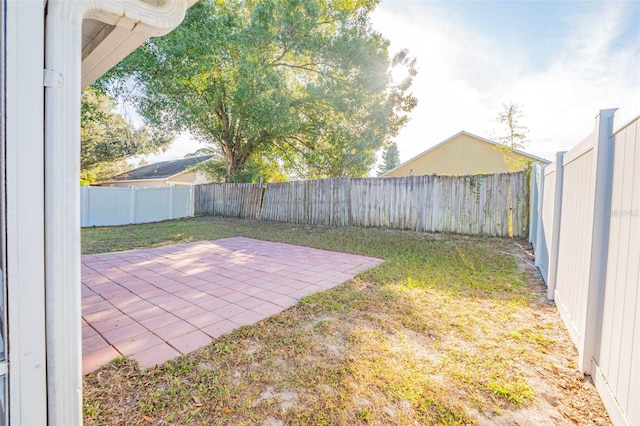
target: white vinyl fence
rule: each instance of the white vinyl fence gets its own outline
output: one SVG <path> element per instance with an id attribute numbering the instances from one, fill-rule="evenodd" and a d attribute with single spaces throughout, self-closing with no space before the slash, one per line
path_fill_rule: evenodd
<path id="1" fill-rule="evenodd" d="M 193 216 L 193 187 L 140 188 L 132 187 L 98 187 L 82 186 L 81 191 L 81 227 L 100 226 L 110 226 L 153 222 Z"/>
<path id="2" fill-rule="evenodd" d="M 553 299 L 578 350 L 581 370 L 591 375 L 615 425 L 640 425 L 640 301 L 640 115 L 626 120 L 615 110 L 602 110 L 596 119 L 595 131 L 570 151 L 557 154 L 556 161 L 546 167 L 538 166 L 533 169 L 531 218 L 537 222 L 531 228 L 530 239 L 534 245 L 536 261 L 548 286 L 547 297 Z"/>

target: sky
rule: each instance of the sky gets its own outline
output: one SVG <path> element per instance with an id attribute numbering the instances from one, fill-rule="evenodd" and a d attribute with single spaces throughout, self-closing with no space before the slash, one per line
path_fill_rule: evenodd
<path id="1" fill-rule="evenodd" d="M 640 0 L 626 1 L 468 1 L 382 0 L 372 16 L 373 27 L 390 41 L 390 55 L 405 47 L 416 60 L 418 71 L 411 90 L 418 102 L 409 122 L 395 139 L 403 162 L 463 130 L 489 139 L 502 133 L 497 118 L 505 103 L 519 103 L 526 114 L 520 123 L 529 129 L 529 142 L 525 151 L 551 160 L 556 152 L 570 149 L 593 131 L 595 117 L 599 110 L 618 107 L 640 114 Z M 183 134 L 164 154 L 147 157 L 149 162 L 180 158 L 202 146 Z"/>

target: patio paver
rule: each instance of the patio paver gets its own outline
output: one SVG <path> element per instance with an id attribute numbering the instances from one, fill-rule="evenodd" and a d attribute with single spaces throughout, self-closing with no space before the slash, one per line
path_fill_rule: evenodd
<path id="1" fill-rule="evenodd" d="M 154 366 L 207 345 L 210 341 L 243 325 L 254 324 L 295 304 L 301 297 L 331 288 L 380 263 L 380 259 L 239 237 L 211 241 L 204 241 L 157 248 L 82 256 L 83 374 L 93 372 L 118 356 L 127 356 L 139 362 L 141 369 Z"/>

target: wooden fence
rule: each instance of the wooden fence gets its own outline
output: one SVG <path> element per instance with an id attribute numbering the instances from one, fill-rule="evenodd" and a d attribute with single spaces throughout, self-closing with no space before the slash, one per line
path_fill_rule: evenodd
<path id="1" fill-rule="evenodd" d="M 198 185 L 195 188 L 194 203 L 194 215 L 203 215 L 232 217 L 256 219 L 260 218 L 260 210 L 262 201 L 263 189 L 261 185 L 245 183 L 237 184 L 229 184 L 213 183 Z"/>
<path id="2" fill-rule="evenodd" d="M 378 179 L 354 179 L 351 183 L 351 224 L 355 226 L 374 227 L 384 227 L 429 232 L 448 232 L 473 235 L 514 236 L 522 236 L 527 226 L 528 178 L 525 173 L 453 177 L 432 175 L 424 176 Z"/>
<path id="3" fill-rule="evenodd" d="M 342 226 L 382 227 L 429 232 L 448 232 L 472 235 L 507 236 L 521 237 L 527 235 L 528 215 L 529 178 L 526 172 L 489 175 L 481 175 L 454 177 L 442 176 L 416 176 L 396 178 L 338 178 L 288 182 L 268 184 L 263 188 L 256 184 L 209 184 L 196 186 L 194 215 L 207 215 L 259 219 L 300 224 Z"/>
<path id="4" fill-rule="evenodd" d="M 288 182 L 268 184 L 265 189 L 264 199 L 262 209 L 262 219 L 289 223 L 338 226 L 351 226 L 350 215 L 350 178 L 327 179 Z"/>

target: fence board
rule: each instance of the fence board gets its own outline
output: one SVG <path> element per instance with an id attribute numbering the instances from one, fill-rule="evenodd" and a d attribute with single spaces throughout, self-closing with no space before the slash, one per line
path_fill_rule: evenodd
<path id="1" fill-rule="evenodd" d="M 598 362 L 607 386 L 600 387 L 601 394 L 608 388 L 612 390 L 619 405 L 629 424 L 640 424 L 640 405 L 636 402 L 640 391 L 640 343 L 638 331 L 640 327 L 640 247 L 637 238 L 640 233 L 640 173 L 640 119 L 637 119 L 616 134 L 613 164 L 612 194 L 610 216 L 610 227 L 603 313 L 601 350 Z"/>
<path id="2" fill-rule="evenodd" d="M 447 176 L 416 176 L 393 178 L 338 178 L 266 184 L 263 197 L 259 185 L 247 184 L 201 184 L 196 192 L 195 213 L 201 215 L 216 215 L 246 218 L 261 218 L 265 220 L 314 225 L 378 227 L 421 231 L 522 237 L 527 232 L 528 206 L 528 179 L 525 173 L 453 177 Z M 513 232 L 509 231 L 512 223 Z"/>
<path id="3" fill-rule="evenodd" d="M 196 215 L 207 215 L 228 217 L 260 219 L 263 187 L 259 184 L 242 183 L 234 184 L 211 183 L 209 184 L 198 185 L 198 189 L 195 193 L 194 209 Z"/>

